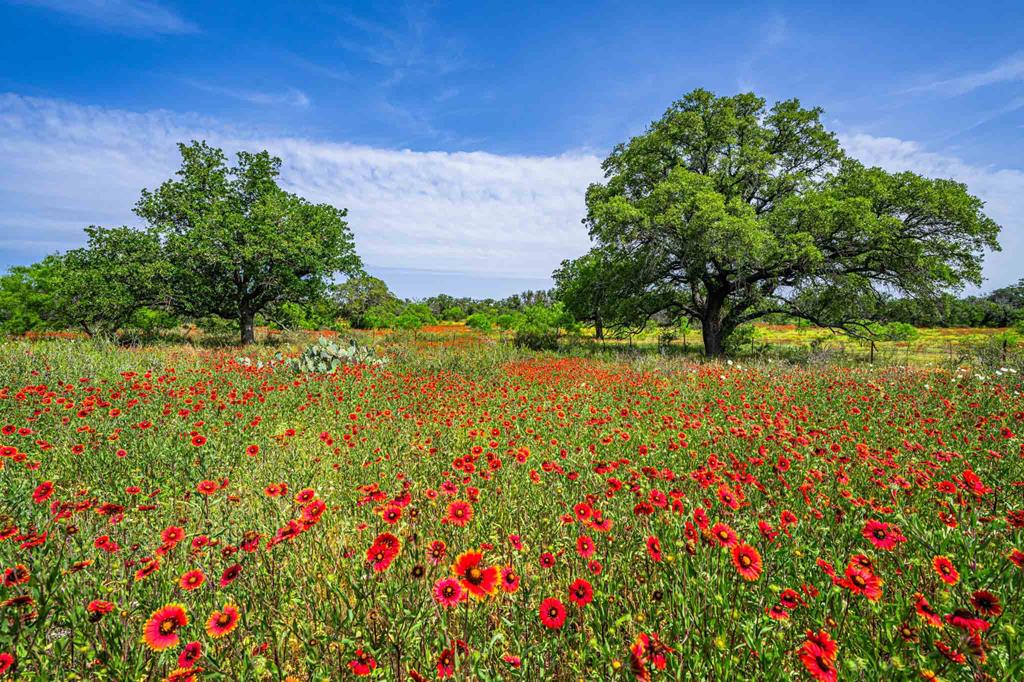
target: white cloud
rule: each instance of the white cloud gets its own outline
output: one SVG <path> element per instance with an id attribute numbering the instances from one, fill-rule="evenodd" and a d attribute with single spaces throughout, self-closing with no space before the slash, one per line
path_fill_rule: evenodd
<path id="1" fill-rule="evenodd" d="M 986 202 L 985 212 L 1003 227 L 999 240 L 1002 247 L 1001 252 L 987 254 L 985 261 L 986 289 L 1011 283 L 1024 276 L 1018 257 L 1024 248 L 1024 172 L 1020 169 L 1001 169 L 971 165 L 953 156 L 926 150 L 918 143 L 890 137 L 880 137 L 864 134 L 840 135 L 841 143 L 850 155 L 868 165 L 878 166 L 890 171 L 913 171 L 929 177 L 951 178 L 966 184 L 969 191 Z"/>
<path id="2" fill-rule="evenodd" d="M 590 246 L 582 219 L 586 185 L 600 177 L 599 160 L 593 156 L 571 154 L 549 157 L 504 156 L 480 152 L 420 152 L 382 149 L 289 137 L 246 134 L 201 118 L 162 111 L 135 113 L 4 94 L 0 99 L 0 249 L 27 249 L 26 242 L 39 242 L 39 251 L 52 250 L 55 243 L 70 247 L 79 244 L 82 227 L 89 224 L 137 224 L 130 210 L 143 186 L 154 187 L 178 169 L 176 142 L 199 138 L 229 150 L 266 148 L 283 159 L 282 185 L 308 199 L 349 208 L 349 221 L 364 261 L 375 266 L 491 276 L 547 278 L 562 259 L 582 254 Z"/>
<path id="3" fill-rule="evenodd" d="M 138 224 L 130 210 L 143 186 L 153 188 L 179 168 L 175 142 L 201 138 L 229 150 L 267 148 L 284 160 L 282 185 L 311 200 L 347 208 L 360 254 L 369 265 L 396 270 L 463 273 L 483 278 L 516 277 L 546 279 L 562 259 L 580 256 L 590 245 L 582 219 L 586 185 L 601 178 L 599 158 L 593 155 L 507 156 L 478 152 L 420 152 L 378 148 L 240 131 L 200 116 L 160 111 L 138 113 L 11 95 L 0 95 L 0 250 L 37 257 L 48 251 L 79 245 L 85 225 Z M 1023 274 L 1015 257 L 1024 247 L 1024 170 L 973 166 L 951 155 L 932 152 L 911 141 L 851 133 L 840 138 L 851 155 L 871 165 L 960 180 L 987 202 L 986 211 L 1003 226 L 1003 251 L 986 258 L 987 287 L 1013 282 Z"/>
<path id="4" fill-rule="evenodd" d="M 280 92 L 269 92 L 227 87 L 183 77 L 181 81 L 190 86 L 208 93 L 255 104 L 266 105 L 277 105 L 281 104 L 293 106 L 300 108 L 307 108 L 310 103 L 308 96 L 300 90 L 293 88 Z"/>
<path id="5" fill-rule="evenodd" d="M 988 69 L 969 73 L 947 79 L 936 81 L 910 89 L 911 92 L 918 91 L 936 91 L 950 96 L 965 94 L 979 88 L 1005 82 L 1015 82 L 1024 80 L 1024 53 L 1016 53 L 1005 58 Z"/>
<path id="6" fill-rule="evenodd" d="M 172 10 L 153 0 L 14 0 L 21 4 L 37 6 L 70 15 L 104 29 L 132 34 L 182 34 L 198 32 L 198 27 L 185 19 Z"/>

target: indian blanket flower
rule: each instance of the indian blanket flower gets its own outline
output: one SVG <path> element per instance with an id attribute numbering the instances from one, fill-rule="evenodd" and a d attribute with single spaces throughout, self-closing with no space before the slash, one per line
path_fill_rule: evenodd
<path id="1" fill-rule="evenodd" d="M 501 589 L 507 593 L 514 593 L 519 590 L 520 582 L 520 577 L 511 566 L 505 566 L 501 572 Z"/>
<path id="2" fill-rule="evenodd" d="M 358 676 L 368 676 L 377 668 L 377 662 L 369 653 L 364 651 L 362 648 L 358 648 L 355 652 L 353 659 L 348 662 L 348 666 L 352 673 Z"/>
<path id="3" fill-rule="evenodd" d="M 842 586 L 847 588 L 856 593 L 863 595 L 870 601 L 876 601 L 881 598 L 883 581 L 874 573 L 855 564 L 851 564 L 845 571 L 845 579 L 841 582 Z"/>
<path id="4" fill-rule="evenodd" d="M 834 665 L 838 647 L 827 632 L 823 630 L 816 633 L 808 629 L 805 641 L 801 647 L 799 654 L 799 658 L 811 676 L 820 682 L 836 682 L 838 673 Z"/>
<path id="5" fill-rule="evenodd" d="M 569 586 L 569 600 L 578 606 L 582 607 L 590 603 L 593 599 L 593 588 L 590 582 L 584 579 L 577 579 Z"/>
<path id="6" fill-rule="evenodd" d="M 578 555 L 584 559 L 588 559 L 592 557 L 596 551 L 596 547 L 592 539 L 588 536 L 579 536 L 576 545 Z"/>
<path id="7" fill-rule="evenodd" d="M 178 659 L 178 666 L 181 668 L 192 668 L 198 662 L 202 655 L 202 644 L 196 640 L 185 645 Z"/>
<path id="8" fill-rule="evenodd" d="M 482 566 L 483 554 L 477 551 L 467 551 L 458 556 L 451 569 L 469 595 L 477 599 L 482 599 L 495 593 L 497 588 L 499 570 L 492 566 Z"/>
<path id="9" fill-rule="evenodd" d="M 457 500 L 450 503 L 447 508 L 447 513 L 443 520 L 443 522 L 452 524 L 459 527 L 464 527 L 474 518 L 474 511 L 472 505 L 467 501 Z"/>
<path id="10" fill-rule="evenodd" d="M 162 651 L 177 646 L 180 640 L 177 630 L 188 625 L 189 621 L 184 605 L 177 603 L 170 603 L 154 611 L 144 625 L 143 634 L 143 641 L 152 651 Z"/>
<path id="11" fill-rule="evenodd" d="M 195 569 L 187 572 L 181 576 L 179 583 L 180 587 L 187 591 L 191 591 L 197 589 L 204 583 L 206 578 L 204 573 L 200 569 Z"/>
<path id="12" fill-rule="evenodd" d="M 959 574 L 950 559 L 944 556 L 940 555 L 934 557 L 932 563 L 933 568 L 939 576 L 941 580 L 950 585 L 955 585 L 959 580 Z"/>
<path id="13" fill-rule="evenodd" d="M 2 583 L 4 587 L 8 588 L 27 583 L 31 578 L 30 570 L 23 564 L 18 564 L 13 567 L 9 568 L 4 571 Z"/>
<path id="14" fill-rule="evenodd" d="M 32 497 L 34 504 L 40 504 L 48 500 L 52 496 L 54 489 L 54 485 L 52 481 L 44 481 L 37 486 L 33 493 Z"/>
<path id="15" fill-rule="evenodd" d="M 651 667 L 658 671 L 666 669 L 668 655 L 676 652 L 661 641 L 656 633 L 640 633 L 634 640 L 630 647 L 630 664 L 631 670 L 638 681 L 647 682 L 651 679 Z"/>
<path id="16" fill-rule="evenodd" d="M 877 548 L 882 550 L 891 551 L 898 545 L 907 541 L 906 537 L 902 535 L 900 529 L 885 522 L 872 519 L 868 521 L 862 529 L 862 535 L 868 540 Z"/>
<path id="17" fill-rule="evenodd" d="M 738 542 L 738 537 L 734 530 L 728 525 L 724 523 L 716 523 L 711 529 L 711 534 L 716 541 L 722 546 L 731 547 Z"/>
<path id="18" fill-rule="evenodd" d="M 224 588 L 231 584 L 240 574 L 242 570 L 242 566 L 237 563 L 231 566 L 230 566 L 224 570 L 220 579 L 219 584 L 220 588 Z"/>
<path id="19" fill-rule="evenodd" d="M 428 560 L 432 565 L 439 565 L 444 560 L 447 555 L 447 549 L 446 545 L 443 541 L 437 540 L 430 543 L 427 548 L 426 552 Z"/>
<path id="20" fill-rule="evenodd" d="M 744 580 L 751 581 L 757 580 L 761 574 L 762 568 L 762 560 L 758 551 L 753 547 L 744 543 L 740 543 L 733 546 L 731 553 L 734 566 L 739 574 Z"/>
<path id="21" fill-rule="evenodd" d="M 443 578 L 436 582 L 433 589 L 433 594 L 435 602 L 444 607 L 451 607 L 456 605 L 465 598 L 465 593 L 460 582 L 453 578 Z"/>
<path id="22" fill-rule="evenodd" d="M 646 540 L 646 546 L 647 552 L 652 561 L 657 562 L 661 562 L 663 557 L 660 541 L 656 536 L 649 536 Z"/>
<path id="23" fill-rule="evenodd" d="M 922 593 L 915 593 L 914 598 L 914 605 L 917 615 L 921 618 L 928 624 L 933 627 L 938 628 L 942 628 L 942 619 L 939 613 L 934 610 Z"/>
<path id="24" fill-rule="evenodd" d="M 401 546 L 400 540 L 394 535 L 390 533 L 382 533 L 376 537 L 371 547 L 367 549 L 366 557 L 367 561 L 371 563 L 375 572 L 385 572 L 400 552 Z"/>
<path id="25" fill-rule="evenodd" d="M 982 616 L 997 617 L 1002 614 L 1003 609 L 998 596 L 987 590 L 981 589 L 973 592 L 971 598 L 971 603 L 978 612 Z"/>
<path id="26" fill-rule="evenodd" d="M 240 613 L 238 609 L 234 604 L 228 603 L 219 611 L 215 611 L 211 614 L 206 623 L 206 632 L 210 637 L 215 639 L 223 637 L 229 634 L 237 627 L 240 617 Z"/>
<path id="27" fill-rule="evenodd" d="M 539 614 L 541 622 L 546 628 L 553 629 L 558 629 L 563 626 L 566 618 L 566 610 L 562 602 L 555 598 L 546 598 L 541 603 L 539 609 Z"/>

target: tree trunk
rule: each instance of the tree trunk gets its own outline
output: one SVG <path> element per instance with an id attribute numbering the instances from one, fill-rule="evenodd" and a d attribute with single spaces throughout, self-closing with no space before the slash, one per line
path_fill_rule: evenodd
<path id="1" fill-rule="evenodd" d="M 722 330 L 721 319 L 707 317 L 701 321 L 702 327 L 702 332 L 705 356 L 710 357 L 722 357 L 724 354 L 724 341 Z"/>
<path id="2" fill-rule="evenodd" d="M 717 289 L 709 292 L 704 309 L 704 314 L 701 320 L 705 357 L 724 357 L 724 344 L 725 338 L 731 330 L 727 330 L 723 324 L 722 311 L 728 291 Z"/>
<path id="3" fill-rule="evenodd" d="M 254 329 L 254 312 L 243 309 L 240 313 L 241 342 L 243 346 L 255 342 Z"/>
<path id="4" fill-rule="evenodd" d="M 595 320 L 595 338 L 598 340 L 603 340 L 603 321 L 601 317 L 597 316 Z"/>

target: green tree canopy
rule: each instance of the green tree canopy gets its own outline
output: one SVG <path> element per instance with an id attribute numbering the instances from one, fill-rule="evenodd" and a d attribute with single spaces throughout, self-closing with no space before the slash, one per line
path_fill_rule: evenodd
<path id="1" fill-rule="evenodd" d="M 223 151 L 195 141 L 188 145 L 179 144 L 183 164 L 177 174 L 154 191 L 144 190 L 134 210 L 162 240 L 166 258 L 173 266 L 174 306 L 192 316 L 215 315 L 240 321 L 242 343 L 254 341 L 254 316 L 268 306 L 286 301 L 303 302 L 321 295 L 329 278 L 337 272 L 354 273 L 362 268 L 345 218 L 347 211 L 325 204 L 313 204 L 280 188 L 277 183 L 281 160 L 264 151 L 258 153 L 238 152 L 236 165 L 229 167 Z"/>
<path id="2" fill-rule="evenodd" d="M 673 104 L 646 132 L 615 148 L 603 164 L 605 181 L 588 187 L 586 224 L 598 248 L 632 274 L 627 278 L 613 278 L 612 295 L 645 315 L 689 316 L 701 322 L 706 354 L 721 355 L 726 337 L 740 325 L 775 312 L 806 319 L 816 324 L 853 330 L 886 295 L 928 297 L 980 281 L 982 251 L 997 248 L 998 225 L 982 212 L 983 203 L 958 182 L 868 168 L 845 155 L 836 138 L 820 123 L 821 109 L 804 109 L 797 100 L 786 100 L 767 109 L 764 100 L 750 93 L 720 98 L 705 90 L 695 90 Z"/>
<path id="3" fill-rule="evenodd" d="M 56 258 L 57 268 L 52 283 L 52 303 L 55 317 L 67 326 L 80 326 L 89 334 L 112 334 L 128 324 L 140 309 L 151 307 L 168 307 L 174 270 L 166 257 L 159 237 L 154 230 L 139 230 L 129 227 L 104 228 L 92 226 L 85 229 L 89 239 L 86 246 L 71 250 Z"/>
<path id="4" fill-rule="evenodd" d="M 377 307 L 390 308 L 396 312 L 401 304 L 400 300 L 390 291 L 386 283 L 382 280 L 364 273 L 359 273 L 350 277 L 343 282 L 331 287 L 331 297 L 338 306 L 342 315 L 354 328 L 366 328 L 371 326 L 367 319 L 367 314 L 370 309 Z"/>

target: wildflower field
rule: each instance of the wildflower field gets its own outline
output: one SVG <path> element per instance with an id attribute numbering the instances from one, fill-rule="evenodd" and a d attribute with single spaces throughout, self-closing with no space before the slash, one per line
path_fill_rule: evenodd
<path id="1" fill-rule="evenodd" d="M 382 366 L 349 366 L 332 374 L 301 374 L 270 358 L 299 351 L 297 346 L 258 350 L 265 363 L 238 361 L 237 351 L 166 346 L 125 349 L 66 339 L 5 342 L 0 349 L 0 482 L 0 671 L 13 680 L 345 680 L 1022 679 L 1024 675 L 1024 407 L 1017 375 L 925 369 L 627 362 L 521 352 L 483 337 L 447 343 L 422 335 L 387 342 Z"/>

